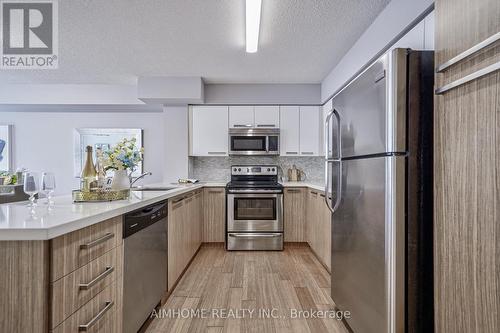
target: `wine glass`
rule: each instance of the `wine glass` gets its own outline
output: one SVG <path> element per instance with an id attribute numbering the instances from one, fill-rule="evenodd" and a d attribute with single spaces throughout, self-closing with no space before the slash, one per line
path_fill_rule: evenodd
<path id="1" fill-rule="evenodd" d="M 43 172 L 42 175 L 40 190 L 44 193 L 47 199 L 46 205 L 51 205 L 54 203 L 52 199 L 52 194 L 54 191 L 56 187 L 55 180 L 55 176 L 53 173 L 49 172 Z"/>
<path id="2" fill-rule="evenodd" d="M 39 177 L 38 173 L 34 172 L 26 172 L 24 176 L 24 186 L 23 188 L 24 192 L 30 196 L 29 199 L 30 202 L 28 206 L 32 209 L 36 207 L 35 199 L 35 195 L 39 192 Z"/>

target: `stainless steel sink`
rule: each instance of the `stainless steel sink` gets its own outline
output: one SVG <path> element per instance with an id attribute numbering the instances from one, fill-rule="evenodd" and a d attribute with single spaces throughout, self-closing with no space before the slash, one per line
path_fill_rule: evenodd
<path id="1" fill-rule="evenodd" d="M 146 187 L 148 186 L 142 187 L 143 186 L 139 187 L 133 187 L 132 186 L 131 191 L 166 191 L 175 189 L 177 187 Z"/>

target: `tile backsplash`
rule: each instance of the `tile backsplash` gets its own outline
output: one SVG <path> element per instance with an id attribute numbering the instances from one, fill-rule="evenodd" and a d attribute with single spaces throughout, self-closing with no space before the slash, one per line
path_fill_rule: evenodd
<path id="1" fill-rule="evenodd" d="M 220 181 L 225 182 L 230 180 L 230 169 L 231 165 L 277 165 L 281 167 L 280 177 L 284 172 L 283 180 L 287 180 L 287 169 L 294 165 L 306 173 L 306 181 L 317 183 L 324 183 L 324 157 L 294 157 L 272 156 L 230 156 L 228 157 L 189 157 L 189 177 L 198 179 L 201 181 Z"/>

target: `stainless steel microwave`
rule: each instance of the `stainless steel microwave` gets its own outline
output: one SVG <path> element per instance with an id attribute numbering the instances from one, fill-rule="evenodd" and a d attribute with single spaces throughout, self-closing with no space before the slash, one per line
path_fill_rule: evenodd
<path id="1" fill-rule="evenodd" d="M 279 155 L 279 141 L 280 133 L 279 129 L 244 128 L 240 129 L 229 129 L 229 155 Z"/>

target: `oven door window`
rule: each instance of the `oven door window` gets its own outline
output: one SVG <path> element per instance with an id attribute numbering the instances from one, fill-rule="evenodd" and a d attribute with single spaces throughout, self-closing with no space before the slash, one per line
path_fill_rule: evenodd
<path id="1" fill-rule="evenodd" d="M 261 151 L 266 152 L 266 136 L 231 136 L 231 151 Z"/>
<path id="2" fill-rule="evenodd" d="M 276 220 L 276 198 L 234 198 L 234 220 Z"/>

